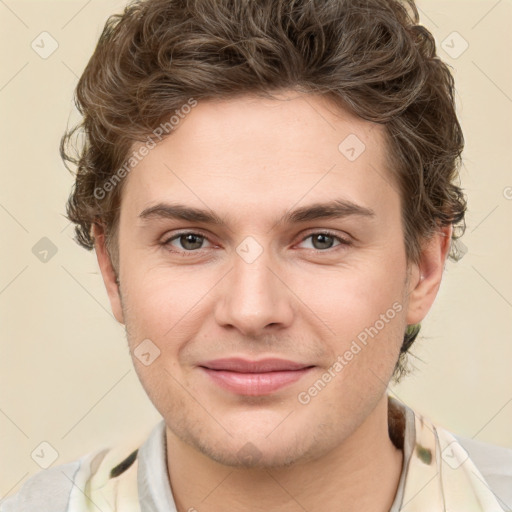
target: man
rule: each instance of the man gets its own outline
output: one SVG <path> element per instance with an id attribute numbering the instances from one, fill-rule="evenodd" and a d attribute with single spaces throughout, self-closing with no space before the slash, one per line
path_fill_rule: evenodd
<path id="1" fill-rule="evenodd" d="M 415 4 L 386 0 L 147 0 L 130 4 L 121 15 L 110 18 L 76 90 L 85 141 L 75 161 L 66 147 L 74 131 L 62 138 L 63 159 L 77 164 L 76 185 L 68 204 L 68 217 L 77 224 L 77 241 L 96 252 L 114 315 L 126 328 L 128 343 L 140 381 L 163 419 L 143 445 L 101 450 L 35 476 L 0 510 L 105 511 L 378 511 L 502 511 L 512 504 L 512 451 L 457 438 L 387 395 L 387 384 L 405 372 L 405 356 L 437 294 L 447 256 L 457 257 L 454 241 L 464 228 L 465 199 L 456 183 L 463 139 L 453 103 L 453 77 L 436 56 L 432 35 L 419 24 Z"/>

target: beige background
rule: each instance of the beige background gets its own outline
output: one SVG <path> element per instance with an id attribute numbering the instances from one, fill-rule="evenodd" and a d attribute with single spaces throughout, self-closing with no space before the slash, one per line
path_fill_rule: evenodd
<path id="1" fill-rule="evenodd" d="M 121 10 L 124 0 L 39 1 L 1 0 L 1 66 L 0 70 L 1 152 L 0 222 L 2 235 L 0 275 L 0 444 L 0 498 L 16 491 L 28 477 L 40 469 L 30 453 L 50 455 L 52 450 L 40 442 L 47 441 L 59 455 L 53 464 L 65 463 L 101 446 L 114 444 L 122 439 L 143 438 L 160 418 L 140 386 L 130 361 L 123 330 L 112 317 L 93 253 L 84 251 L 72 240 L 73 229 L 62 214 L 72 181 L 58 155 L 58 143 L 66 124 L 78 120 L 72 106 L 72 92 L 109 14 Z M 512 181 L 512 69 L 510 65 L 512 6 L 511 0 L 447 1 L 422 0 L 419 4 L 423 22 L 451 54 L 440 48 L 441 57 L 454 67 L 458 93 L 457 102 L 466 140 L 462 180 L 469 199 L 468 230 L 463 240 L 469 251 L 458 264 L 448 263 L 439 297 L 423 327 L 423 338 L 414 349 L 416 372 L 394 390 L 400 399 L 460 435 L 512 447 L 512 286 L 511 255 Z M 58 251 L 42 263 L 31 250 L 43 236 L 49 238 Z M 47 50 L 51 48 L 49 36 L 38 36 L 45 30 L 59 43 L 56 52 L 44 59 L 31 48 L 32 41 Z M 470 46 L 458 57 L 464 43 L 455 30 Z"/>

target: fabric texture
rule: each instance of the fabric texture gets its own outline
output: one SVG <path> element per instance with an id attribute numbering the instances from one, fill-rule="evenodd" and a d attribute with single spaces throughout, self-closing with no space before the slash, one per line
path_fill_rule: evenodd
<path id="1" fill-rule="evenodd" d="M 512 450 L 486 444 L 470 439 L 458 438 L 443 428 L 435 425 L 403 404 L 389 396 L 390 424 L 390 434 L 393 442 L 400 444 L 404 454 L 402 471 L 396 495 L 390 512 L 495 512 L 512 511 Z M 138 449 L 131 448 L 103 449 L 87 455 L 77 461 L 43 471 L 30 478 L 16 495 L 0 502 L 0 512 L 90 512 L 100 510 L 104 512 L 177 512 L 167 473 L 165 424 L 162 420 Z"/>

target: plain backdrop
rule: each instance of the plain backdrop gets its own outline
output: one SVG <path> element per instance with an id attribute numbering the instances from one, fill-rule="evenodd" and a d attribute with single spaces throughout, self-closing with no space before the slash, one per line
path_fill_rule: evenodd
<path id="1" fill-rule="evenodd" d="M 126 1 L 98 0 L 24 1 L 4 0 L 0 2 L 0 52 L 1 172 L 0 203 L 1 249 L 0 283 L 0 498 L 16 491 L 28 477 L 41 469 L 36 454 L 45 452 L 47 458 L 55 451 L 54 465 L 68 462 L 92 450 L 127 440 L 143 439 L 160 417 L 141 388 L 133 369 L 122 327 L 113 319 L 94 256 L 73 242 L 73 228 L 64 216 L 64 206 L 73 181 L 59 157 L 58 144 L 64 129 L 78 120 L 72 101 L 74 86 L 94 48 L 108 14 L 121 11 Z M 461 179 L 469 201 L 466 236 L 462 240 L 468 251 L 458 263 L 448 262 L 438 299 L 423 325 L 422 334 L 413 350 L 415 371 L 393 390 L 399 399 L 457 434 L 512 448 L 512 273 L 511 266 L 512 172 L 512 69 L 510 65 L 512 6 L 511 0 L 422 0 L 418 3 L 423 24 L 435 35 L 441 57 L 453 67 L 457 90 L 457 106 L 466 141 Z"/>

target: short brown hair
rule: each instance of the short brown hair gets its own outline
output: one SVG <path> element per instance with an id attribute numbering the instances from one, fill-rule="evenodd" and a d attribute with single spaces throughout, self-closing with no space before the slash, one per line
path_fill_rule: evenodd
<path id="1" fill-rule="evenodd" d="M 384 125 L 387 136 L 389 167 L 400 190 L 405 247 L 408 261 L 418 261 L 421 245 L 439 226 L 454 225 L 453 241 L 464 233 L 466 202 L 458 182 L 458 169 L 464 144 L 463 135 L 455 112 L 454 81 L 448 66 L 437 57 L 434 38 L 420 23 L 414 0 L 139 0 L 130 2 L 121 14 L 112 15 L 107 21 L 94 52 L 76 87 L 75 102 L 83 118 L 81 123 L 64 134 L 60 148 L 63 160 L 76 166 L 76 182 L 67 204 L 68 217 L 75 225 L 77 242 L 90 250 L 95 245 L 90 229 L 95 222 L 104 226 L 110 254 L 117 260 L 116 234 L 123 181 L 102 197 L 94 192 L 106 184 L 123 165 L 134 143 L 143 141 L 167 118 L 191 99 L 227 99 L 248 93 L 272 98 L 272 93 L 290 89 L 327 96 L 335 104 L 366 120 Z M 406 333 L 394 376 L 404 374 L 403 357 L 420 330 L 413 326 Z M 457 245 L 451 244 L 450 257 L 457 260 Z M 84 136 L 80 145 L 73 144 L 75 134 Z"/>

